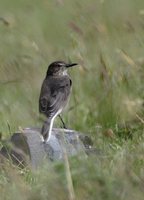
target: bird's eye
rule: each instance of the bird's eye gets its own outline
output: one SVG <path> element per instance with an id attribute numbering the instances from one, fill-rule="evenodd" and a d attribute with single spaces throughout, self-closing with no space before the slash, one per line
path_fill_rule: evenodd
<path id="1" fill-rule="evenodd" d="M 61 63 L 60 62 L 58 66 L 61 67 L 64 65 Z"/>

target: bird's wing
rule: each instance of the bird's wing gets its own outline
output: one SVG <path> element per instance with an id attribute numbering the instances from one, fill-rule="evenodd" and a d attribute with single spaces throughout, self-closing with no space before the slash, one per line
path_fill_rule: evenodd
<path id="1" fill-rule="evenodd" d="M 39 103 L 39 110 L 40 112 L 45 114 L 48 117 L 52 117 L 60 110 L 58 109 L 62 109 L 64 105 L 65 105 L 70 92 L 70 83 L 71 85 L 70 79 L 67 78 L 63 79 L 64 78 L 57 80 L 57 79 L 54 81 L 45 80 L 42 86 L 40 98 Z"/>

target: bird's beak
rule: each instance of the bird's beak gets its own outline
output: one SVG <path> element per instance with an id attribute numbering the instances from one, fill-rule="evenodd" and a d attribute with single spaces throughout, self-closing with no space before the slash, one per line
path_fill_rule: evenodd
<path id="1" fill-rule="evenodd" d="M 66 64 L 66 68 L 67 68 L 78 65 L 77 63 L 68 63 L 70 64 Z"/>

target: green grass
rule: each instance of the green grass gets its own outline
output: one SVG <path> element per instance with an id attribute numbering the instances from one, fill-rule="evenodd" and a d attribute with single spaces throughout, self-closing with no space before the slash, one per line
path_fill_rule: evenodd
<path id="1" fill-rule="evenodd" d="M 86 157 L 82 155 L 69 159 L 70 167 L 76 199 L 80 199 L 125 200 L 135 199 L 139 200 L 143 199 L 144 175 L 144 107 L 143 105 L 144 95 L 144 0 L 112 0 L 82 1 L 74 0 L 70 2 L 65 0 L 57 1 L 42 1 L 14 0 L 11 2 L 7 0 L 2 0 L 0 8 L 0 106 L 0 130 L 4 139 L 8 137 L 20 127 L 37 126 L 41 126 L 38 110 L 38 101 L 41 84 L 48 66 L 52 61 L 59 60 L 78 62 L 80 66 L 69 71 L 73 81 L 73 90 L 68 109 L 63 115 L 68 127 L 88 134 L 94 139 L 94 145 L 104 153 L 101 155 L 94 155 L 90 157 Z M 67 184 L 66 171 L 63 163 L 47 163 L 43 168 L 33 172 L 27 169 L 20 170 L 10 164 L 0 165 L 0 189 L 1 199 L 35 199 L 55 199 L 64 200 L 69 198 L 69 194 Z M 54 126 L 59 126 L 58 120 Z"/>

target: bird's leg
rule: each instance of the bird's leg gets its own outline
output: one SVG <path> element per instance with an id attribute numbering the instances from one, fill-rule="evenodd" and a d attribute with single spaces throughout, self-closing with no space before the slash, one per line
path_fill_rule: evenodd
<path id="1" fill-rule="evenodd" d="M 67 129 L 67 128 L 61 116 L 62 115 L 58 115 L 63 125 L 63 128 L 66 129 Z"/>

